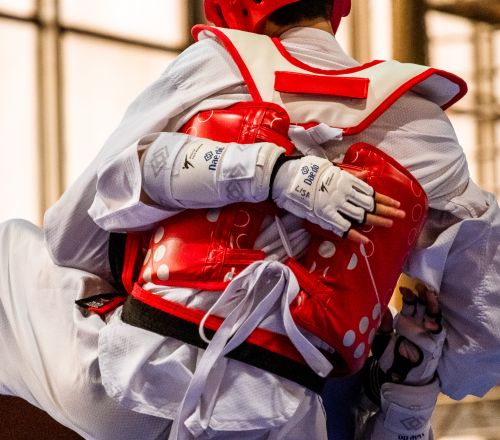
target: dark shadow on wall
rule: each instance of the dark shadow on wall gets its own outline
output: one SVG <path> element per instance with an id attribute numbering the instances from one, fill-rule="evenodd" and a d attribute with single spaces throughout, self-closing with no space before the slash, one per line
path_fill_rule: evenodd
<path id="1" fill-rule="evenodd" d="M 83 440 L 80 436 L 59 424 L 55 421 L 43 411 L 16 397 L 6 396 L 0 396 L 0 440 Z"/>

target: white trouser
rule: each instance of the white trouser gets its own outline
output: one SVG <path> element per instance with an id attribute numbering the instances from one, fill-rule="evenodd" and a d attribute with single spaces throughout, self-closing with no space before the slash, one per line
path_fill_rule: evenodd
<path id="1" fill-rule="evenodd" d="M 102 385 L 97 359 L 97 343 L 99 330 L 105 325 L 97 315 L 84 317 L 74 305 L 74 300 L 84 292 L 88 294 L 112 290 L 102 280 L 82 271 L 54 266 L 45 248 L 41 231 L 27 221 L 15 220 L 0 225 L 0 393 L 18 396 L 45 411 L 60 423 L 75 431 L 86 439 L 111 440 L 166 439 L 170 426 L 169 420 L 137 413 L 124 408 L 107 395 Z"/>

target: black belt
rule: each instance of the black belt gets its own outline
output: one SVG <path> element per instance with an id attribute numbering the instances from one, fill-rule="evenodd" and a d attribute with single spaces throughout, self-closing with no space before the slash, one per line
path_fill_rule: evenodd
<path id="1" fill-rule="evenodd" d="M 124 305 L 121 315 L 123 322 L 167 337 L 171 337 L 204 350 L 208 344 L 200 338 L 197 324 L 192 323 L 153 307 L 129 295 Z M 265 370 L 297 383 L 315 392 L 320 394 L 326 380 L 322 378 L 306 365 L 295 362 L 290 359 L 245 341 L 225 356 Z M 205 328 L 206 335 L 210 338 L 214 335 L 214 331 Z"/>

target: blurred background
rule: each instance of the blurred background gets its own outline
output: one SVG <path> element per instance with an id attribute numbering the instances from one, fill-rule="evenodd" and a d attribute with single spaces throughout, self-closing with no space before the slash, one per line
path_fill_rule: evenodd
<path id="1" fill-rule="evenodd" d="M 192 25 L 203 22 L 202 0 L 0 0 L 0 186 L 1 190 L 0 221 L 19 216 L 41 225 L 43 213 L 79 174 L 99 149 L 121 118 L 127 106 L 143 88 L 158 77 L 172 59 L 192 42 L 190 32 Z M 469 95 L 448 111 L 469 161 L 472 177 L 485 189 L 500 195 L 500 141 L 500 0 L 353 0 L 353 13 L 342 24 L 338 37 L 344 48 L 359 61 L 393 58 L 401 61 L 414 62 L 448 70 L 464 78 L 469 83 Z M 459 403 L 442 398 L 433 420 L 438 440 L 500 440 L 500 392 L 493 390 L 485 399 L 465 399 Z M 0 439 L 78 438 L 58 430 L 57 425 L 42 421 L 36 423 L 36 434 L 26 431 L 31 424 L 15 425 L 21 416 L 26 422 L 26 408 L 15 399 L 0 398 Z M 34 421 L 44 415 L 31 413 Z"/>

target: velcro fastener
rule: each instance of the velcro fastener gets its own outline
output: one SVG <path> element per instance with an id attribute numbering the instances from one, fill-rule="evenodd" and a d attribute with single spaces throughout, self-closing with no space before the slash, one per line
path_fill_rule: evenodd
<path id="1" fill-rule="evenodd" d="M 354 99 L 367 99 L 370 80 L 367 78 L 361 78 L 337 76 L 319 75 L 282 71 L 275 72 L 275 90 L 281 92 L 299 94 L 312 94 L 329 96 L 344 97 Z"/>
<path id="2" fill-rule="evenodd" d="M 221 161 L 221 169 L 218 177 L 218 181 L 246 179 L 254 178 L 258 155 L 261 147 L 261 144 L 241 144 L 233 143 L 224 153 L 223 158 Z"/>

